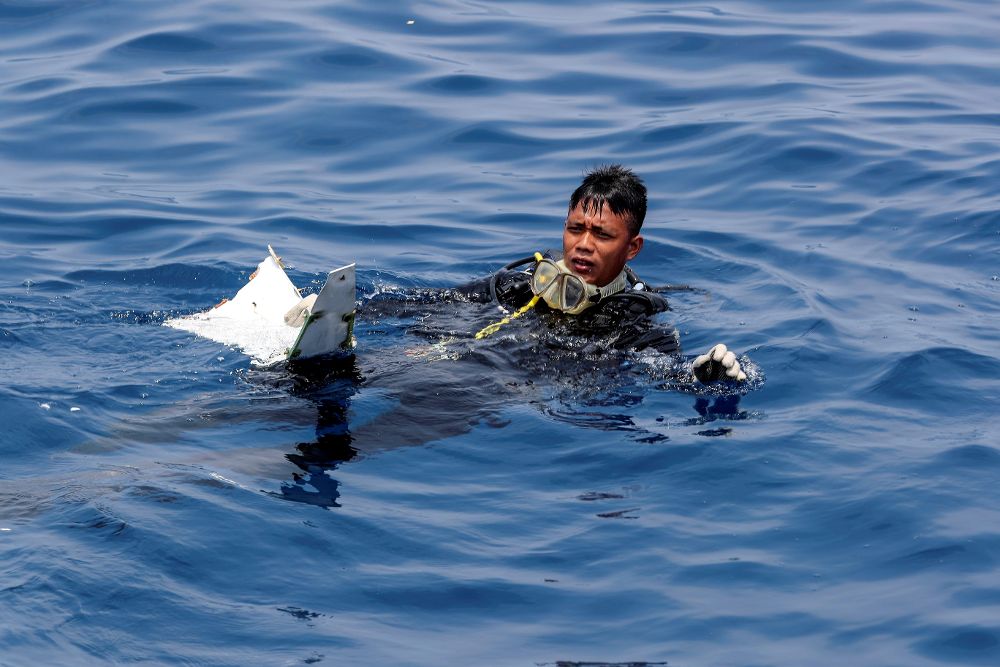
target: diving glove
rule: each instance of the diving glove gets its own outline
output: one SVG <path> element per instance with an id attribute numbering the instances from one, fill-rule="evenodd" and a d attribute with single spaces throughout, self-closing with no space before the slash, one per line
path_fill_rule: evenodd
<path id="1" fill-rule="evenodd" d="M 746 375 L 740 366 L 735 354 L 727 349 L 724 344 L 717 344 L 706 353 L 694 359 L 692 366 L 692 371 L 697 380 L 703 384 L 722 380 L 737 381 L 746 381 Z"/>

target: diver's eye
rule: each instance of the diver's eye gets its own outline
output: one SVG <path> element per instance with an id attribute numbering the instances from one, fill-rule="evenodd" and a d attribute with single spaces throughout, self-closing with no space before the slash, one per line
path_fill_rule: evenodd
<path id="1" fill-rule="evenodd" d="M 569 224 L 565 227 L 567 231 L 572 234 L 580 234 L 584 232 L 585 228 L 583 225 L 575 224 Z"/>

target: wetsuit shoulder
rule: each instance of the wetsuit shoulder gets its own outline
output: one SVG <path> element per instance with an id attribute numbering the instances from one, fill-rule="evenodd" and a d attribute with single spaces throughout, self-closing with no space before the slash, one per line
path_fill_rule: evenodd
<path id="1" fill-rule="evenodd" d="M 523 271 L 513 270 L 502 270 L 495 275 L 495 282 L 496 298 L 504 305 L 508 307 L 519 307 L 529 302 L 533 295 L 531 289 L 531 274 Z"/>
<path id="2" fill-rule="evenodd" d="M 582 314 L 582 318 L 596 331 L 601 330 L 608 332 L 615 348 L 635 350 L 653 349 L 665 354 L 677 354 L 681 351 L 678 332 L 673 328 L 654 321 L 653 316 L 669 309 L 667 301 L 663 296 L 651 291 L 628 289 L 622 292 L 608 297 L 599 304 Z"/>
<path id="3" fill-rule="evenodd" d="M 668 300 L 660 294 L 646 290 L 627 289 L 621 292 L 609 296 L 599 305 L 612 311 L 619 312 L 624 316 L 628 315 L 635 316 L 651 316 L 669 310 Z"/>
<path id="4" fill-rule="evenodd" d="M 530 284 L 531 274 L 524 271 L 509 269 L 502 269 L 493 275 L 478 279 L 455 288 L 457 292 L 471 301 L 485 303 L 493 301 L 494 297 L 491 291 L 495 290 L 497 300 L 505 307 L 519 307 L 527 303 L 532 297 Z"/>

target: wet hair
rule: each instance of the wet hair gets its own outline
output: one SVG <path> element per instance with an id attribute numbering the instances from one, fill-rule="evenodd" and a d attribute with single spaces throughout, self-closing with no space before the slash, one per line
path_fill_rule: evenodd
<path id="1" fill-rule="evenodd" d="M 631 170 L 619 164 L 600 166 L 587 173 L 581 184 L 571 195 L 568 210 L 573 211 L 581 202 L 585 211 L 594 212 L 602 210 L 604 205 L 608 206 L 613 213 L 622 217 L 627 224 L 631 236 L 636 236 L 641 229 L 647 209 L 647 191 L 641 179 Z"/>

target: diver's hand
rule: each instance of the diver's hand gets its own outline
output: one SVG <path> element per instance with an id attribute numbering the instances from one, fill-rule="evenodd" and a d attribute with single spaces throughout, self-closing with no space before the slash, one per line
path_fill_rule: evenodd
<path id="1" fill-rule="evenodd" d="M 746 381 L 746 375 L 740 366 L 735 354 L 727 349 L 724 344 L 717 344 L 706 353 L 694 359 L 692 366 L 692 371 L 697 380 L 703 384 L 723 380 Z"/>

